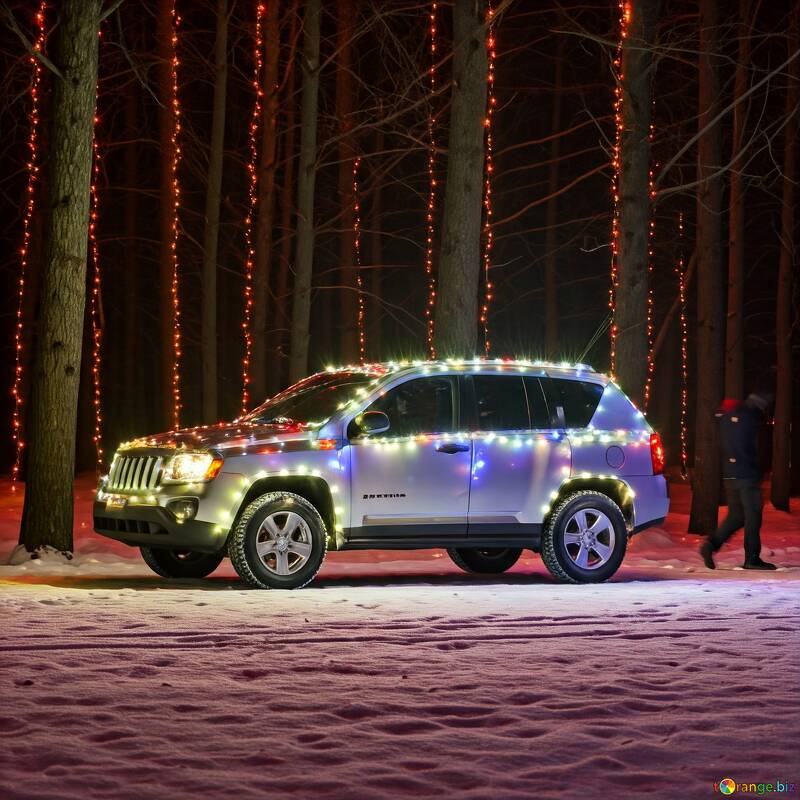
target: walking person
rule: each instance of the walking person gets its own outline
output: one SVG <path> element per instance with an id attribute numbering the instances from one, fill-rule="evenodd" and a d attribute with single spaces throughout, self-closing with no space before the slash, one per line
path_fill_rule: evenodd
<path id="1" fill-rule="evenodd" d="M 712 569 L 716 567 L 713 556 L 734 533 L 744 526 L 744 569 L 763 570 L 776 570 L 776 565 L 763 561 L 760 557 L 761 546 L 760 533 L 763 503 L 760 484 L 762 478 L 758 457 L 758 438 L 759 430 L 764 421 L 770 398 L 759 394 L 750 394 L 745 401 L 738 403 L 725 402 L 718 413 L 720 446 L 722 458 L 722 469 L 728 509 L 727 516 L 715 532 L 702 543 L 699 552 L 707 568 Z"/>

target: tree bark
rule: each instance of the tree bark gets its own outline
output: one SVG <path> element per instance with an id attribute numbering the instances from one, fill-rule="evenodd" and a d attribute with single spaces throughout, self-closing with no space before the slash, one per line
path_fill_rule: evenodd
<path id="1" fill-rule="evenodd" d="M 123 214 L 124 236 L 123 261 L 125 272 L 123 281 L 125 317 L 123 335 L 125 341 L 123 359 L 125 381 L 127 389 L 125 393 L 126 419 L 120 421 L 123 426 L 122 432 L 126 438 L 141 430 L 140 426 L 143 407 L 141 401 L 143 371 L 140 362 L 140 318 L 138 313 L 139 269 L 137 227 L 138 204 L 139 162 L 140 151 L 137 141 L 139 134 L 138 107 L 139 103 L 138 80 L 134 77 L 127 83 L 125 101 L 125 128 L 127 141 L 124 152 L 124 182 Z"/>
<path id="2" fill-rule="evenodd" d="M 281 241 L 279 265 L 276 283 L 276 313 L 273 317 L 272 346 L 276 358 L 274 368 L 267 373 L 268 394 L 272 395 L 286 385 L 286 341 L 291 319 L 289 311 L 289 272 L 293 242 L 292 223 L 294 212 L 294 176 L 296 104 L 295 97 L 295 72 L 294 45 L 297 34 L 297 0 L 292 6 L 289 40 L 290 60 L 286 67 L 285 90 L 283 106 L 285 110 L 285 121 L 283 141 L 283 182 L 280 199 L 281 211 L 280 233 Z"/>
<path id="3" fill-rule="evenodd" d="M 777 373 L 775 414 L 773 430 L 773 451 L 771 493 L 771 501 L 775 508 L 788 512 L 791 483 L 792 392 L 794 374 L 792 358 L 792 306 L 795 245 L 794 236 L 796 164 L 800 68 L 796 58 L 790 65 L 786 99 L 786 113 L 788 120 L 785 130 L 780 254 L 777 289 L 776 316 L 776 337 Z M 795 6 L 790 24 L 789 39 L 790 52 L 795 52 L 800 44 L 800 12 Z"/>
<path id="4" fill-rule="evenodd" d="M 481 263 L 481 221 L 484 167 L 484 147 L 488 66 L 485 28 L 486 0 L 455 0 L 453 8 L 454 43 L 452 99 L 446 185 L 443 213 L 436 312 L 435 338 L 436 352 L 439 357 L 470 356 L 477 350 L 478 298 Z"/>
<path id="5" fill-rule="evenodd" d="M 744 368 L 743 347 L 744 341 L 743 318 L 744 262 L 744 193 L 742 179 L 736 162 L 744 142 L 744 127 L 746 115 L 746 105 L 740 102 L 733 110 L 732 150 L 731 159 L 734 166 L 730 171 L 729 227 L 728 242 L 728 290 L 726 332 L 725 397 L 742 399 L 744 386 Z M 742 96 L 747 89 L 747 77 L 750 64 L 750 27 L 748 23 L 751 0 L 739 0 L 739 18 L 740 26 L 737 62 L 734 85 L 734 100 Z"/>
<path id="6" fill-rule="evenodd" d="M 173 373 L 176 354 L 174 344 L 175 313 L 172 290 L 174 263 L 174 217 L 178 200 L 173 167 L 176 156 L 175 130 L 177 126 L 173 79 L 173 63 L 175 52 L 173 41 L 173 18 L 174 0 L 158 0 L 156 30 L 158 51 L 157 82 L 160 167 L 159 190 L 159 308 L 161 348 L 160 361 L 162 414 L 162 424 L 165 429 L 173 427 L 174 415 Z"/>
<path id="7" fill-rule="evenodd" d="M 355 261 L 353 166 L 356 153 L 353 138 L 350 132 L 353 124 L 353 111 L 355 103 L 352 64 L 352 41 L 355 24 L 356 7 L 354 0 L 337 0 L 338 21 L 337 44 L 336 116 L 340 136 L 338 146 L 338 190 L 340 213 L 340 237 L 341 311 L 335 314 L 341 325 L 341 356 L 343 363 L 356 363 L 358 359 L 358 322 L 357 272 Z"/>
<path id="8" fill-rule="evenodd" d="M 214 82 L 212 120 L 205 206 L 205 223 L 203 244 L 201 330 L 202 385 L 202 418 L 205 423 L 212 423 L 218 419 L 218 363 L 217 340 L 217 284 L 218 250 L 226 113 L 228 0 L 217 0 L 217 26 L 214 56 Z"/>
<path id="9" fill-rule="evenodd" d="M 652 48 L 660 0 L 634 0 L 628 4 L 631 14 L 628 24 L 628 36 L 623 39 L 621 56 L 622 126 L 620 133 L 619 172 L 619 222 L 616 300 L 614 323 L 616 327 L 616 372 L 619 384 L 632 400 L 643 407 L 646 381 L 648 376 L 648 316 L 650 225 L 651 206 L 650 189 L 651 153 L 650 136 L 652 100 L 651 93 Z"/>
<path id="10" fill-rule="evenodd" d="M 40 329 L 35 348 L 31 400 L 28 422 L 29 438 L 28 467 L 20 542 L 31 552 L 48 545 L 65 552 L 73 550 L 73 485 L 81 352 L 84 322 L 92 149 L 98 62 L 98 36 L 101 0 L 64 0 L 59 5 L 59 20 L 54 29 L 53 62 L 64 77 L 54 79 L 48 180 L 49 210 L 45 228 L 45 252 L 40 313 Z"/>
<path id="11" fill-rule="evenodd" d="M 307 0 L 304 16 L 304 38 L 302 60 L 303 82 L 301 106 L 301 136 L 298 172 L 295 272 L 291 334 L 290 369 L 290 381 L 295 382 L 306 375 L 308 368 L 308 358 L 310 331 L 311 287 L 314 241 L 314 199 L 316 175 L 317 128 L 318 107 L 320 28 L 321 0 Z"/>
<path id="12" fill-rule="evenodd" d="M 279 4 L 277 0 L 268 3 L 265 18 L 265 69 L 263 83 L 262 134 L 258 189 L 258 208 L 256 224 L 255 253 L 253 276 L 253 329 L 252 336 L 251 397 L 259 404 L 267 395 L 268 352 L 267 347 L 269 302 L 275 208 L 275 174 L 276 170 L 278 94 L 279 18 Z"/>
<path id="13" fill-rule="evenodd" d="M 697 374 L 701 377 L 696 386 L 695 451 L 689 532 L 708 533 L 716 529 L 720 492 L 720 473 L 717 426 L 714 413 L 722 399 L 723 387 L 724 328 L 721 235 L 722 188 L 720 176 L 713 176 L 721 164 L 721 131 L 718 123 L 703 131 L 698 140 L 697 230 L 696 235 L 697 269 Z M 717 62 L 719 49 L 719 25 L 717 0 L 700 0 L 699 110 L 698 125 L 702 131 L 716 115 L 719 109 L 720 88 Z"/>
<path id="14" fill-rule="evenodd" d="M 548 198 L 546 210 L 546 240 L 545 245 L 546 255 L 544 273 L 545 319 L 545 354 L 548 359 L 556 360 L 559 354 L 558 337 L 558 298 L 557 289 L 558 267 L 558 233 L 556 227 L 558 211 L 558 198 L 557 194 L 559 175 L 559 162 L 561 146 L 561 135 L 552 138 L 550 153 L 550 163 L 548 173 Z M 563 73 L 564 37 L 560 37 L 556 53 L 553 102 L 551 122 L 551 131 L 554 133 L 561 130 L 561 110 Z"/>
<path id="15" fill-rule="evenodd" d="M 374 358 L 382 359 L 382 309 L 381 305 L 383 257 L 382 248 L 382 201 L 383 175 L 376 170 L 377 178 L 373 187 L 369 229 L 370 245 L 370 267 L 371 279 L 369 284 L 372 295 L 370 306 L 370 333 L 369 346 Z M 379 127 L 376 132 L 375 153 L 382 153 L 384 148 L 384 131 Z"/>

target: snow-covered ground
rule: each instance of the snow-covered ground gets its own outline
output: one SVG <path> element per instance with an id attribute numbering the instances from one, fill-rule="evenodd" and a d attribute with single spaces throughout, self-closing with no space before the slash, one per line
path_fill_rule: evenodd
<path id="1" fill-rule="evenodd" d="M 689 494 L 676 486 L 672 513 L 664 528 L 635 536 L 622 569 L 610 584 L 559 587 L 532 553 L 499 579 L 465 576 L 439 551 L 423 553 L 331 553 L 318 580 L 307 590 L 286 593 L 245 590 L 227 563 L 208 581 L 165 581 L 150 573 L 135 553 L 90 533 L 91 479 L 76 483 L 76 558 L 67 564 L 55 558 L 0 568 L 0 798 L 336 798 L 452 797 L 465 798 L 711 798 L 718 780 L 800 783 L 800 630 L 800 502 L 789 516 L 766 508 L 763 556 L 784 566 L 773 574 L 740 571 L 741 537 L 729 544 L 715 573 L 705 570 L 696 555 L 697 538 L 684 535 Z M 0 484 L 0 563 L 5 563 L 15 543 L 21 502 Z"/>

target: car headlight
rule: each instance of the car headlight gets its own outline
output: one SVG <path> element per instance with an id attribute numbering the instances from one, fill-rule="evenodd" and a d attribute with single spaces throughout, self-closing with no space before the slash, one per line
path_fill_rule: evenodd
<path id="1" fill-rule="evenodd" d="M 209 453 L 179 453 L 172 457 L 166 466 L 162 479 L 164 483 L 192 483 L 211 480 L 218 474 L 223 464 L 223 459 L 217 458 Z"/>

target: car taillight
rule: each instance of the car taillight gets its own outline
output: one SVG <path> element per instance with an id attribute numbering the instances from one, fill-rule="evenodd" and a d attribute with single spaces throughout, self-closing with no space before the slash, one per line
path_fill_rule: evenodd
<path id="1" fill-rule="evenodd" d="M 653 474 L 658 475 L 663 473 L 665 464 L 665 455 L 663 446 L 659 433 L 654 433 L 650 435 L 650 449 Z"/>

